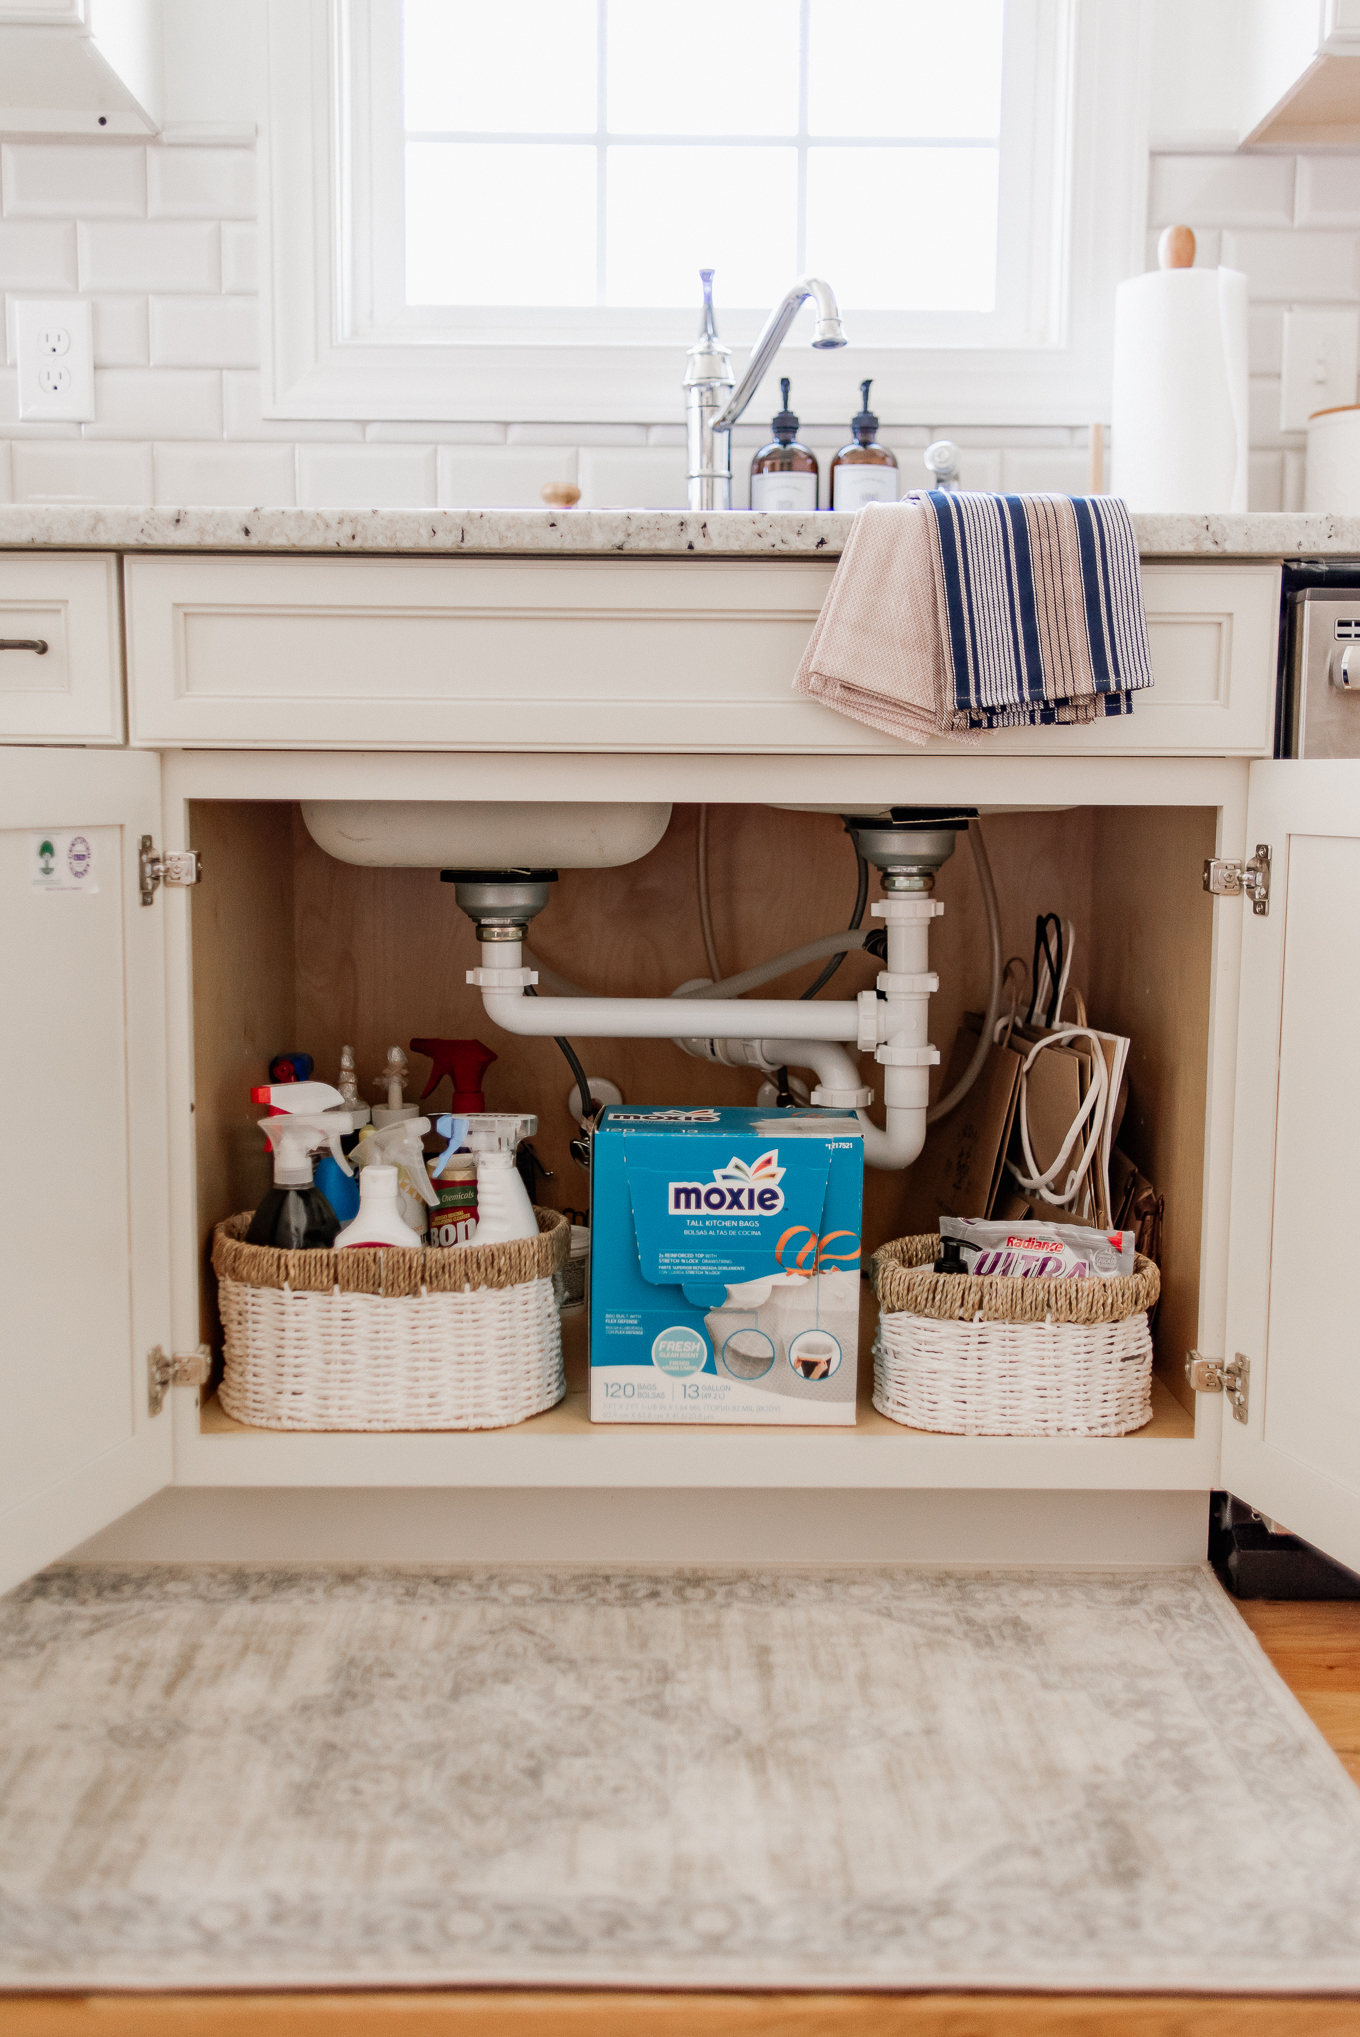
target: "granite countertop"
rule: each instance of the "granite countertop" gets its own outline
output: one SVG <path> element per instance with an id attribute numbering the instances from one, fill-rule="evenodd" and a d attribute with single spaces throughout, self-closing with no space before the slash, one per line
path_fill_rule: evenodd
<path id="1" fill-rule="evenodd" d="M 853 519 L 847 513 L 690 512 L 681 510 L 417 509 L 307 509 L 149 508 L 55 504 L 0 505 L 0 548 L 465 555 L 784 557 L 835 557 L 842 549 Z M 1360 517 L 1318 513 L 1139 513 L 1133 518 L 1142 557 L 1273 559 L 1360 554 Z"/>

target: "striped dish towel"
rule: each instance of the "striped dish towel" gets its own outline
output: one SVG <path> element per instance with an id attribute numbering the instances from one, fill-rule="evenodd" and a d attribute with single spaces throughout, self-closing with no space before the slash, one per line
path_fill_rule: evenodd
<path id="1" fill-rule="evenodd" d="M 942 665 L 944 726 L 954 730 L 1088 721 L 1132 711 L 1132 693 L 1153 684 L 1136 541 L 1126 505 L 1115 497 L 1017 496 L 933 491 L 920 498 L 931 516 Z"/>
<path id="2" fill-rule="evenodd" d="M 1010 496 L 931 492 L 859 512 L 794 683 L 795 690 L 903 740 L 923 745 L 934 734 L 976 742 L 976 731 L 997 726 L 1083 722 L 1131 711 L 1133 691 L 1152 683 L 1136 544 L 1124 503 L 1106 497 Z"/>

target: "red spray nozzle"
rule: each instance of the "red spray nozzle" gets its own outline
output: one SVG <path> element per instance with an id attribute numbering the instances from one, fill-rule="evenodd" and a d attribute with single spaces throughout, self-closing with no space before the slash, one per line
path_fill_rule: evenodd
<path id="1" fill-rule="evenodd" d="M 455 1115 L 470 1115 L 484 1111 L 485 1105 L 481 1084 L 485 1069 L 499 1057 L 478 1040 L 421 1038 L 411 1040 L 409 1044 L 412 1052 L 428 1057 L 433 1065 L 422 1095 L 422 1100 L 433 1092 L 446 1073 L 450 1076 L 454 1092 L 449 1108 Z"/>

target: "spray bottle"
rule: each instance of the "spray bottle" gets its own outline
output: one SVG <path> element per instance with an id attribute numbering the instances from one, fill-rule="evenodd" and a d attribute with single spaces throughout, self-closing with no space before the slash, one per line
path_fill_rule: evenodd
<path id="1" fill-rule="evenodd" d="M 428 1119 L 419 1116 L 402 1119 L 381 1129 L 364 1129 L 352 1156 L 355 1169 L 361 1172 L 375 1165 L 395 1168 L 398 1176 L 397 1205 L 403 1221 L 422 1242 L 427 1223 L 426 1207 L 437 1207 L 439 1198 L 426 1170 L 421 1140 L 430 1128 Z"/>
<path id="2" fill-rule="evenodd" d="M 419 1114 L 418 1105 L 405 1103 L 404 1089 L 409 1077 L 409 1068 L 405 1054 L 399 1046 L 395 1045 L 388 1049 L 386 1064 L 382 1072 L 374 1081 L 374 1089 L 385 1098 L 385 1102 L 373 1106 L 372 1121 L 375 1128 L 381 1130 L 404 1121 L 413 1121 Z"/>
<path id="3" fill-rule="evenodd" d="M 351 1172 L 340 1145 L 341 1135 L 355 1129 L 349 1113 L 331 1106 L 339 1102 L 339 1093 L 325 1084 L 308 1082 L 252 1088 L 251 1101 L 272 1103 L 273 1113 L 259 1123 L 274 1153 L 274 1185 L 255 1212 L 245 1242 L 287 1249 L 324 1249 L 332 1245 L 341 1225 L 329 1201 L 314 1182 L 312 1153 L 326 1146 L 342 1175 Z M 314 1107 L 288 1111 L 287 1100 L 296 1097 Z"/>
<path id="4" fill-rule="evenodd" d="M 469 1121 L 467 1117 L 442 1114 L 435 1121 L 435 1129 L 447 1142 L 445 1149 L 429 1164 L 429 1173 L 438 1197 L 438 1204 L 431 1211 L 429 1222 L 429 1244 L 442 1248 L 471 1243 L 475 1234 L 477 1219 L 476 1156 L 465 1147 Z"/>
<path id="5" fill-rule="evenodd" d="M 360 1186 L 361 1194 L 359 1211 L 354 1221 L 339 1232 L 335 1240 L 336 1249 L 393 1247 L 419 1249 L 423 1241 L 404 1221 L 398 1208 L 398 1168 L 374 1163 L 363 1170 Z"/>
<path id="6" fill-rule="evenodd" d="M 488 1244 L 538 1236 L 538 1226 L 529 1195 L 515 1165 L 515 1151 L 520 1141 L 536 1134 L 538 1121 L 534 1114 L 484 1113 L 469 1120 L 467 1144 L 477 1156 L 477 1225 L 474 1242 Z"/>
<path id="7" fill-rule="evenodd" d="M 455 1115 L 472 1115 L 484 1112 L 485 1102 L 482 1087 L 482 1077 L 487 1067 L 499 1057 L 478 1040 L 423 1038 L 410 1040 L 411 1051 L 429 1058 L 433 1064 L 420 1101 L 432 1094 L 447 1073 L 454 1088 L 449 1110 Z"/>

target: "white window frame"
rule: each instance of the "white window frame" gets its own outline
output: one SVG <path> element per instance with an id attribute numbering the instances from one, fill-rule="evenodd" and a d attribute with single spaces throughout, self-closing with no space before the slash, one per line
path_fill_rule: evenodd
<path id="1" fill-rule="evenodd" d="M 263 410 L 269 418 L 586 423 L 680 421 L 684 344 L 671 313 L 431 313 L 395 302 L 393 261 L 380 253 L 397 203 L 391 152 L 374 149 L 373 94 L 393 91 L 396 41 L 391 23 L 396 0 L 269 0 L 269 118 L 263 145 L 264 317 Z M 1148 0 L 1022 0 L 1036 27 L 1034 131 L 1053 127 L 1065 146 L 1032 150 L 1032 176 L 1011 182 L 1002 257 L 1020 265 L 1024 287 L 1002 293 L 1025 307 L 1004 335 L 978 336 L 978 314 L 956 314 L 884 313 L 849 325 L 855 382 L 873 376 L 875 409 L 888 420 L 986 424 L 1069 424 L 1107 417 L 1114 286 L 1144 266 L 1149 35 Z M 798 327 L 782 361 L 798 379 L 800 411 L 808 421 L 841 418 L 850 356 L 813 353 Z M 720 331 L 737 348 L 752 341 L 761 315 L 720 314 Z M 912 343 L 891 339 L 910 323 Z"/>

